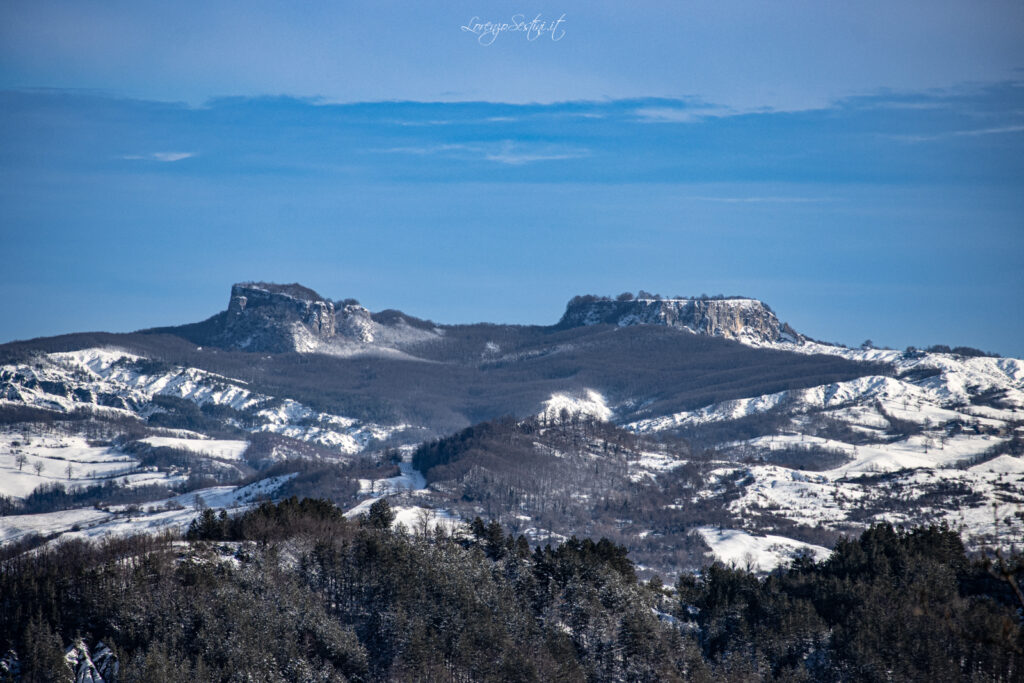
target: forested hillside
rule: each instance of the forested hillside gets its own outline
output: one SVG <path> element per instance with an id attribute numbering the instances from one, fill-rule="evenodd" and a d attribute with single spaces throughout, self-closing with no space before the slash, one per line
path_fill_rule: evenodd
<path id="1" fill-rule="evenodd" d="M 473 680 L 566 681 L 742 680 L 883 681 L 896 680 L 1019 680 L 1024 666 L 1024 631 L 1021 620 L 1024 556 L 970 560 L 955 532 L 937 526 L 901 532 L 883 524 L 839 543 L 825 562 L 805 558 L 762 579 L 740 568 L 714 564 L 698 574 L 684 573 L 671 589 L 656 579 L 640 583 L 624 548 L 611 542 L 571 539 L 556 546 L 536 547 L 481 519 L 458 531 L 391 528 L 392 512 L 383 498 L 361 520 L 349 521 L 330 502 L 293 498 L 277 504 L 266 503 L 234 519 L 208 510 L 191 526 L 183 541 L 173 535 L 109 539 L 95 545 L 75 540 L 26 554 L 8 546 L 0 567 L 0 680 L 206 681 L 280 680 L 297 681 Z"/>

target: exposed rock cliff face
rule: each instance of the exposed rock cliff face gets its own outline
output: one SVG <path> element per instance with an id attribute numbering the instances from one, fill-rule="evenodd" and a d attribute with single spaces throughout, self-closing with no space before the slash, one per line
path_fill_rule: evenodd
<path id="1" fill-rule="evenodd" d="M 602 324 L 625 326 L 645 324 L 666 326 L 706 335 L 771 342 L 786 340 L 794 341 L 801 338 L 787 325 L 781 324 L 773 312 L 762 302 L 752 299 L 633 299 L 625 301 L 610 300 L 593 297 L 576 297 L 569 304 L 559 326 L 572 327 Z"/>
<path id="2" fill-rule="evenodd" d="M 359 304 L 347 304 L 337 311 L 337 333 L 347 338 L 362 342 L 368 343 L 375 341 L 374 329 L 376 325 L 372 318 L 369 310 Z"/>
<path id="3" fill-rule="evenodd" d="M 334 305 L 311 290 L 295 285 L 276 285 L 264 283 L 242 283 L 233 285 L 228 309 L 225 315 L 221 341 L 230 347 L 256 351 L 276 352 L 313 350 L 319 341 L 325 341 L 334 337 L 336 330 Z"/>
<path id="4" fill-rule="evenodd" d="M 367 350 L 402 349 L 411 344 L 439 338 L 444 332 L 433 324 L 412 319 L 393 311 L 375 315 L 351 299 L 336 304 L 299 284 L 284 285 L 259 282 L 234 284 L 227 311 L 210 320 L 213 330 L 205 334 L 201 342 L 229 348 L 261 352 L 315 352 L 347 354 Z M 558 326 L 564 328 L 604 324 L 621 326 L 642 325 L 660 325 L 703 335 L 723 337 L 757 343 L 771 343 L 780 341 L 801 342 L 805 339 L 779 320 L 767 306 L 758 300 L 743 298 L 721 299 L 675 299 L 641 298 L 622 301 L 583 295 L 570 301 Z"/>
<path id="5" fill-rule="evenodd" d="M 398 353 L 403 346 L 438 338 L 444 333 L 432 323 L 407 316 L 396 311 L 385 311 L 376 316 L 352 299 L 334 302 L 299 284 L 284 285 L 261 282 L 247 282 L 233 285 L 227 310 L 201 323 L 173 328 L 155 328 L 152 332 L 178 333 L 196 344 L 267 353 L 297 352 L 348 355 L 355 353 Z"/>

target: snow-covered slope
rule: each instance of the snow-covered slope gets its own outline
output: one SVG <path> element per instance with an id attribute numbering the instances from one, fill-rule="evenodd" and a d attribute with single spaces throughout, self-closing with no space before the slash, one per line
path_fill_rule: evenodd
<path id="1" fill-rule="evenodd" d="M 0 432 L 0 495 L 16 498 L 23 498 L 42 485 L 60 484 L 69 487 L 109 482 L 130 486 L 157 484 L 171 486 L 184 482 L 183 476 L 142 466 L 137 457 L 108 446 L 94 446 L 80 436 L 34 430 L 30 433 L 19 431 Z"/>
<path id="2" fill-rule="evenodd" d="M 99 538 L 110 535 L 127 535 L 139 533 L 156 533 L 170 529 L 183 529 L 206 508 L 218 508 L 236 512 L 244 511 L 262 500 L 272 499 L 279 488 L 295 474 L 267 478 L 245 486 L 223 486 L 201 489 L 136 506 L 112 506 L 106 509 L 80 508 L 40 514 L 0 516 L 0 543 L 18 541 L 33 533 L 43 537 L 57 537 Z"/>
<path id="3" fill-rule="evenodd" d="M 587 390 L 574 394 L 560 392 L 552 395 L 543 405 L 543 409 L 540 414 L 544 419 L 553 421 L 561 419 L 565 416 L 586 416 L 600 420 L 607 421 L 613 421 L 613 411 L 608 407 L 606 398 L 599 392 L 592 389 Z"/>
<path id="4" fill-rule="evenodd" d="M 738 530 L 703 527 L 697 531 L 710 547 L 715 557 L 726 564 L 756 572 L 768 572 L 780 565 L 786 565 L 798 556 L 806 554 L 816 561 L 826 559 L 830 553 L 829 549 L 780 536 L 771 535 L 757 536 Z"/>
<path id="5" fill-rule="evenodd" d="M 559 537 L 559 529 L 543 524 L 536 509 L 571 533 L 600 529 L 621 539 L 643 539 L 648 565 L 671 566 L 666 533 L 739 562 L 748 550 L 759 569 L 788 557 L 799 544 L 825 545 L 837 532 L 852 533 L 877 520 L 908 524 L 943 521 L 961 529 L 972 548 L 1024 539 L 1024 360 L 875 348 L 849 349 L 808 340 L 781 323 L 767 306 L 753 299 L 576 298 L 557 326 L 437 326 L 393 311 L 373 314 L 353 301 L 331 302 L 300 286 L 260 283 L 235 286 L 228 311 L 190 328 L 166 328 L 162 333 L 190 335 L 188 352 L 170 356 L 189 363 L 196 353 L 224 353 L 223 348 L 266 351 L 252 354 L 254 364 L 294 351 L 324 355 L 273 365 L 280 374 L 257 385 L 215 372 L 147 358 L 114 345 L 48 353 L 24 344 L 0 367 L 0 406 L 14 417 L 0 429 L 0 511 L 59 485 L 74 491 L 104 482 L 162 498 L 129 513 L 106 506 L 1 518 L 0 543 L 32 532 L 99 534 L 180 525 L 194 513 L 195 502 L 166 498 L 167 492 L 202 487 L 203 505 L 232 504 L 235 487 L 212 488 L 211 483 L 251 481 L 289 449 L 325 447 L 330 457 L 366 467 L 346 482 L 346 507 L 357 514 L 383 495 L 396 498 L 403 520 L 422 517 L 417 509 L 429 505 L 459 513 L 500 516 L 534 541 Z M 535 415 L 541 428 L 582 427 L 561 441 L 524 435 L 516 452 L 496 452 L 494 457 L 528 458 L 529 466 L 564 472 L 564 478 L 547 482 L 543 473 L 514 471 L 514 467 L 498 473 L 517 487 L 546 482 L 520 498 L 498 489 L 495 462 L 484 460 L 444 488 L 411 469 L 407 450 L 397 477 L 381 444 L 410 443 L 413 428 L 433 437 L 498 414 Z M 757 382 L 738 377 L 734 365 L 706 380 L 700 373 L 677 374 L 680 368 L 705 367 L 680 350 L 705 348 L 741 359 Z M 322 411 L 366 398 L 364 415 L 414 415 L 423 424 L 385 424 Z M 584 427 L 586 422 L 636 420 L 625 426 L 640 445 Z M 323 382 L 346 383 L 337 393 L 343 400 L 318 401 L 317 372 L 324 367 Z M 50 430 L 50 420 L 24 408 L 49 411 L 46 415 L 84 416 L 74 428 Z M 726 340 L 693 340 L 693 334 L 723 338 L 790 354 L 757 353 Z M 288 385 L 292 368 L 312 368 L 299 391 Z M 552 509 L 589 511 L 587 519 L 559 519 Z M 830 359 L 816 366 L 809 354 L 874 363 L 871 366 Z M 732 398 L 677 413 L 709 396 Z M 131 348 L 164 349 L 148 336 Z M 280 386 L 309 404 L 270 394 Z M 205 334 L 221 351 L 196 348 Z M 625 492 L 645 491 L 622 509 Z M 237 368 L 219 358 L 207 368 Z M 189 411 L 197 417 L 195 425 L 178 420 Z M 494 501 L 507 499 L 515 509 L 499 509 Z M 429 399 L 404 403 L 404 395 Z M 758 375 L 763 362 L 773 373 Z"/>
<path id="6" fill-rule="evenodd" d="M 197 369 L 156 363 L 116 348 L 92 348 L 73 352 L 40 354 L 32 362 L 0 366 L 0 405 L 21 405 L 62 412 L 85 408 L 110 415 L 147 417 L 163 409 L 152 402 L 155 396 L 166 396 L 186 400 L 200 406 L 209 404 L 228 407 L 245 415 L 245 422 L 236 424 L 238 428 L 253 432 L 270 432 L 321 445 L 348 454 L 360 452 L 371 440 L 385 438 L 404 425 L 389 426 L 360 422 L 351 418 L 319 412 L 290 399 L 279 399 L 248 390 L 246 382 Z"/>
<path id="7" fill-rule="evenodd" d="M 241 459 L 248 446 L 247 441 L 235 440 L 171 437 L 154 436 L 141 439 L 140 442 L 156 447 L 176 448 L 193 452 L 223 460 L 237 460 Z"/>
<path id="8" fill-rule="evenodd" d="M 843 382 L 722 402 L 694 410 L 642 420 L 628 426 L 644 434 L 675 433 L 697 437 L 718 426 L 721 434 L 751 424 L 765 433 L 757 437 L 716 443 L 715 452 L 722 465 L 709 471 L 711 479 L 731 475 L 741 481 L 739 495 L 723 503 L 747 529 L 761 532 L 793 523 L 808 528 L 854 531 L 878 520 L 904 524 L 944 522 L 961 531 L 970 546 L 978 548 L 990 543 L 1019 543 L 1024 536 L 1024 361 L 1006 358 L 959 356 L 955 354 L 843 348 L 811 342 L 771 344 L 786 351 L 840 355 L 855 360 L 883 361 L 892 367 L 892 376 L 869 376 Z M 698 495 L 715 496 L 711 488 Z"/>

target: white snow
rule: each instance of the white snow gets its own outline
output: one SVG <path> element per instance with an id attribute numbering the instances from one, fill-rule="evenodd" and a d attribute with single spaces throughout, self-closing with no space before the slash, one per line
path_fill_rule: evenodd
<path id="1" fill-rule="evenodd" d="M 751 439 L 741 443 L 758 450 L 771 451 L 785 449 L 817 448 L 845 453 L 852 460 L 824 474 L 834 478 L 862 472 L 888 472 L 906 469 L 947 467 L 981 454 L 1007 440 L 989 435 L 960 434 L 952 437 L 924 434 L 912 436 L 906 439 L 882 444 L 853 445 L 840 441 L 799 434 L 781 434 Z"/>
<path id="2" fill-rule="evenodd" d="M 277 400 L 250 390 L 246 382 L 194 368 L 172 367 L 152 375 L 142 373 L 134 363 L 143 359 L 139 356 L 114 348 L 92 348 L 83 350 L 40 355 L 30 363 L 0 366 L 0 375 L 7 387 L 0 386 L 0 404 L 18 404 L 68 413 L 82 407 L 98 412 L 145 418 L 157 410 L 148 404 L 155 395 L 172 396 L 202 405 L 209 404 L 223 405 L 252 414 L 259 422 L 251 431 L 267 431 L 325 446 L 346 454 L 360 453 L 372 440 L 383 439 L 408 425 L 380 425 L 315 411 L 292 400 Z M 38 382 L 62 383 L 67 390 L 63 393 L 48 393 Z M 108 404 L 112 396 L 121 401 L 121 406 L 100 405 L 100 396 Z"/>
<path id="3" fill-rule="evenodd" d="M 13 515 L 0 517 L 0 543 L 15 541 L 27 535 L 35 533 L 45 536 L 51 534 L 69 530 L 76 525 L 81 527 L 94 526 L 113 518 L 113 514 L 91 508 L 79 509 L 28 515 Z"/>
<path id="4" fill-rule="evenodd" d="M 425 529 L 431 531 L 440 526 L 450 533 L 462 525 L 462 521 L 447 510 L 426 508 L 418 506 L 395 506 L 393 510 L 395 517 L 394 525 L 402 524 L 408 530 L 412 532 L 418 532 Z"/>
<path id="5" fill-rule="evenodd" d="M 540 415 L 549 420 L 560 420 L 564 410 L 571 416 L 587 416 L 606 421 L 610 421 L 614 414 L 607 404 L 605 397 L 598 391 L 591 389 L 586 389 L 578 393 L 554 393 L 544 404 Z"/>
<path id="6" fill-rule="evenodd" d="M 150 479 L 164 475 L 140 474 L 139 463 L 135 458 L 105 446 L 90 446 L 83 437 L 56 433 L 43 433 L 23 434 L 17 431 L 0 431 L 0 494 L 22 499 L 42 484 L 60 484 L 70 488 L 113 479 L 121 483 L 128 483 L 140 476 Z M 25 462 L 19 467 L 19 456 L 24 456 Z"/>
<path id="7" fill-rule="evenodd" d="M 36 533 L 44 536 L 55 535 L 62 537 L 99 538 L 111 535 L 125 535 L 139 533 L 153 533 L 172 528 L 183 529 L 205 508 L 219 508 L 242 511 L 265 499 L 271 499 L 281 486 L 296 474 L 288 474 L 264 479 L 242 487 L 224 486 L 207 488 L 144 504 L 134 511 L 128 506 L 115 506 L 109 511 L 85 508 L 30 515 L 0 516 L 0 543 L 15 541 L 29 534 Z"/>
<path id="8" fill-rule="evenodd" d="M 767 459 L 776 450 L 820 449 L 844 455 L 847 461 L 828 471 L 807 472 L 766 464 L 747 464 L 740 481 L 741 495 L 728 504 L 728 509 L 756 529 L 761 515 L 780 516 L 799 524 L 850 531 L 880 520 L 902 525 L 945 521 L 960 530 L 969 548 L 994 542 L 1012 544 L 1024 536 L 1024 520 L 1015 513 L 1024 511 L 1024 458 L 994 454 L 1024 421 L 1024 361 L 1005 358 L 970 357 L 933 353 L 906 354 L 893 350 L 843 348 L 814 343 L 748 343 L 803 353 L 825 353 L 862 361 L 890 362 L 900 377 L 875 375 L 803 389 L 725 401 L 694 410 L 639 421 L 627 426 L 640 433 L 651 433 L 737 419 L 777 410 L 785 423 L 771 435 L 720 445 L 721 466 L 708 472 L 705 485 L 693 495 L 699 500 L 719 495 L 716 482 L 736 472 L 736 461 Z M 857 436 L 846 441 L 811 435 L 822 418 L 846 426 Z M 998 407 L 971 402 L 986 393 L 1000 401 Z M 897 421 L 914 426 L 909 437 L 894 429 Z M 932 376 L 921 379 L 921 370 L 932 371 Z M 1001 510 L 998 525 L 993 510 Z"/>
<path id="9" fill-rule="evenodd" d="M 1024 474 L 1024 458 L 1014 457 L 1007 455 L 1000 455 L 992 460 L 970 467 L 970 472 L 981 473 L 1014 474 Z"/>
<path id="10" fill-rule="evenodd" d="M 726 564 L 757 572 L 769 572 L 778 566 L 787 564 L 800 554 L 809 553 L 817 562 L 826 559 L 831 551 L 827 548 L 776 535 L 756 536 L 737 529 L 721 529 L 710 527 L 703 527 L 696 530 L 711 548 L 715 557 Z"/>
<path id="11" fill-rule="evenodd" d="M 638 459 L 629 462 L 629 476 L 632 481 L 637 482 L 645 478 L 654 479 L 660 474 L 685 464 L 685 461 L 665 453 L 647 451 L 641 453 Z"/>
<path id="12" fill-rule="evenodd" d="M 195 439 L 168 437 L 148 437 L 140 440 L 155 447 L 167 447 L 185 450 L 224 460 L 240 460 L 249 444 L 245 441 L 233 440 Z"/>
<path id="13" fill-rule="evenodd" d="M 377 498 L 390 495 L 404 491 L 420 490 L 426 488 L 426 481 L 423 475 L 412 466 L 411 462 L 399 462 L 400 474 L 396 476 L 377 480 L 367 479 L 359 479 L 360 492 L 375 495 Z"/>

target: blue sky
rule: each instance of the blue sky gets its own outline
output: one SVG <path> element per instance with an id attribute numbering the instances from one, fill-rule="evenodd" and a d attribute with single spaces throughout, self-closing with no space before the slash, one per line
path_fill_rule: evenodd
<path id="1" fill-rule="evenodd" d="M 738 293 L 763 299 L 796 328 L 818 338 L 855 344 L 867 337 L 888 345 L 966 344 L 1024 357 L 1024 191 L 1024 9 L 1017 2 L 677 2 L 630 7 L 623 2 L 312 3 L 296 12 L 289 3 L 62 3 L 12 1 L 0 8 L 0 217 L 1 340 L 90 329 L 124 330 L 199 320 L 225 307 L 230 283 L 248 279 L 299 281 L 333 298 L 355 297 L 374 310 L 393 307 L 441 322 L 555 322 L 571 295 L 644 289 L 665 294 Z M 504 31 L 488 46 L 462 25 L 510 21 L 515 14 L 547 21 L 564 16 L 560 40 Z"/>

